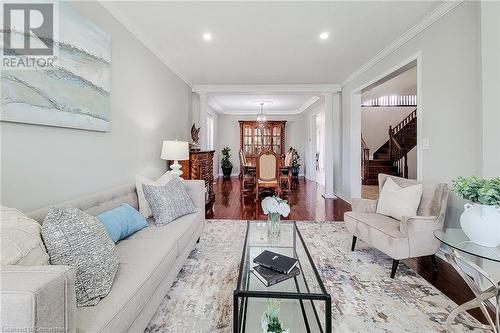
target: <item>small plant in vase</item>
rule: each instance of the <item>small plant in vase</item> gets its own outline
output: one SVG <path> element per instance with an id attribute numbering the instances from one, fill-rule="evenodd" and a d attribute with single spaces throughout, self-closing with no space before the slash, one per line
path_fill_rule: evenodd
<path id="1" fill-rule="evenodd" d="M 230 154 L 231 149 L 227 146 L 222 149 L 222 154 L 223 156 L 221 160 L 221 166 L 223 173 L 224 178 L 229 178 L 232 172 L 233 165 L 231 161 L 230 160 L 231 155 Z"/>
<path id="2" fill-rule="evenodd" d="M 280 216 L 288 217 L 290 210 L 287 200 L 282 199 L 276 196 L 264 198 L 261 203 L 264 214 L 268 216 L 268 236 L 273 237 L 277 237 L 280 235 L 280 231 L 279 226 Z"/>
<path id="3" fill-rule="evenodd" d="M 264 313 L 262 317 L 262 329 L 263 333 L 288 333 L 290 330 L 283 328 L 282 322 L 279 320 L 280 304 L 280 300 L 268 299 L 267 302 L 267 309 Z"/>
<path id="4" fill-rule="evenodd" d="M 465 210 L 460 217 L 460 224 L 465 234 L 469 237 L 471 241 L 480 245 L 488 247 L 495 247 L 500 244 L 500 177 L 489 179 L 485 179 L 474 176 L 468 177 L 459 177 L 453 181 L 453 190 L 458 196 L 471 202 L 464 205 Z"/>
<path id="5" fill-rule="evenodd" d="M 290 149 L 291 153 L 292 151 L 291 170 L 292 174 L 294 177 L 298 177 L 300 169 L 301 164 L 299 163 L 300 161 L 300 156 L 296 149 L 292 147 Z"/>

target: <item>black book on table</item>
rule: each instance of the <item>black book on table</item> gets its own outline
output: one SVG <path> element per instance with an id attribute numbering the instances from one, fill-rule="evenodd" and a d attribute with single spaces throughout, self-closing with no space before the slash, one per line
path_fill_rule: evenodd
<path id="1" fill-rule="evenodd" d="M 297 259 L 266 250 L 265 250 L 252 261 L 255 263 L 265 267 L 276 271 L 281 273 L 286 274 L 290 273 L 296 266 L 298 262 Z"/>
<path id="2" fill-rule="evenodd" d="M 268 287 L 283 281 L 296 276 L 300 274 L 300 271 L 298 267 L 295 267 L 290 273 L 286 274 L 280 273 L 271 269 L 259 265 L 254 267 L 253 270 L 254 275 L 267 287 Z"/>

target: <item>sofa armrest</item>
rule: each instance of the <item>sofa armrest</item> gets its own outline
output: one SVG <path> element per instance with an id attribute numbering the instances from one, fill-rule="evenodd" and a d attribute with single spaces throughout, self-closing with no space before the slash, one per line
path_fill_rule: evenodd
<path id="1" fill-rule="evenodd" d="M 434 231 L 442 228 L 442 224 L 441 224 L 436 216 L 415 216 L 413 217 L 403 216 L 401 220 L 400 227 L 400 231 L 405 234 L 410 234 L 413 232 Z"/>
<path id="2" fill-rule="evenodd" d="M 2 332 L 75 332 L 75 313 L 76 309 L 75 290 L 76 269 L 66 266 L 47 265 L 43 266 L 29 266 L 7 265 L 0 268 L 1 283 L 0 288 L 1 310 L 0 319 Z"/>
<path id="3" fill-rule="evenodd" d="M 356 212 L 369 213 L 376 213 L 376 211 L 378 200 L 365 199 L 357 198 L 352 198 L 351 207 L 352 205 L 352 211 Z"/>
<path id="4" fill-rule="evenodd" d="M 188 194 L 192 200 L 195 207 L 205 209 L 205 195 L 206 191 L 205 184 L 204 180 L 184 180 L 183 182 L 185 186 L 186 190 Z"/>

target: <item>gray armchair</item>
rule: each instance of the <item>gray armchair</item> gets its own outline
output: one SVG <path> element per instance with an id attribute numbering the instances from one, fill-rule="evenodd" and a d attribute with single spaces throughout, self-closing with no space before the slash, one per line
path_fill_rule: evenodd
<path id="1" fill-rule="evenodd" d="M 351 250 L 354 251 L 357 238 L 359 238 L 369 245 L 376 248 L 394 259 L 390 278 L 394 278 L 398 266 L 399 260 L 423 256 L 432 256 L 434 269 L 437 270 L 435 255 L 441 243 L 434 236 L 434 232 L 443 228 L 449 190 L 447 184 L 431 184 L 382 174 L 378 175 L 380 191 L 389 176 L 400 186 L 402 187 L 423 183 L 423 191 L 421 201 L 417 211 L 417 216 L 403 216 L 401 221 L 376 213 L 377 200 L 357 199 L 352 199 L 352 211 L 345 213 L 344 218 L 348 231 L 353 234 L 353 238 Z"/>

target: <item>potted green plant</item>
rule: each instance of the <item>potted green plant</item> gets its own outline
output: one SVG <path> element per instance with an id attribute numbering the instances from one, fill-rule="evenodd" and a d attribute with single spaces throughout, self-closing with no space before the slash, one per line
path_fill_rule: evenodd
<path id="1" fill-rule="evenodd" d="M 497 247 L 500 243 L 500 177 L 489 179 L 485 179 L 474 176 L 468 177 L 459 177 L 453 181 L 453 190 L 458 196 L 471 202 L 464 205 L 465 210 L 460 217 L 460 224 L 465 234 L 469 237 L 471 241 L 480 245 L 488 247 Z"/>
<path id="2" fill-rule="evenodd" d="M 221 166 L 223 173 L 224 178 L 227 178 L 231 176 L 233 166 L 232 162 L 230 160 L 231 155 L 230 154 L 231 149 L 227 146 L 222 149 L 222 154 L 223 156 L 221 160 Z"/>
<path id="3" fill-rule="evenodd" d="M 296 149 L 292 147 L 291 146 L 290 150 L 292 153 L 291 170 L 293 178 L 294 177 L 298 177 L 300 169 L 301 164 L 299 163 L 300 161 L 300 156 Z"/>

